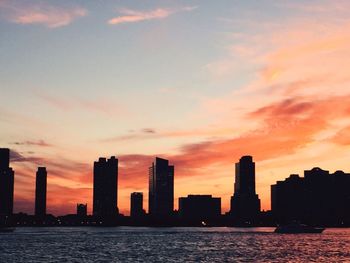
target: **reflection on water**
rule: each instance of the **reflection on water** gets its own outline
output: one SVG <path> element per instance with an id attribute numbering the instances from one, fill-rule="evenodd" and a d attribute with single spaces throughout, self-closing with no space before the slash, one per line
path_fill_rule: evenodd
<path id="1" fill-rule="evenodd" d="M 0 262 L 350 262 L 350 229 L 327 229 L 323 234 L 273 234 L 273 228 L 133 228 L 129 227 L 107 228 L 76 228 L 63 227 L 61 228 L 19 228 L 13 233 L 0 233 Z"/>

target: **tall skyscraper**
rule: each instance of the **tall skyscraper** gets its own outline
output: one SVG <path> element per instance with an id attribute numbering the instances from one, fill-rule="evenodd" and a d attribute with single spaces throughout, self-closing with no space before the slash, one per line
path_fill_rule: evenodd
<path id="1" fill-rule="evenodd" d="M 118 165 L 118 160 L 113 155 L 110 159 L 106 160 L 106 158 L 99 158 L 100 161 L 94 162 L 93 195 L 93 215 L 98 216 L 114 216 L 118 214 L 117 201 Z"/>
<path id="2" fill-rule="evenodd" d="M 13 169 L 9 167 L 10 161 L 10 150 L 6 148 L 0 148 L 0 215 L 9 215 L 13 213 L 13 205 L 14 183 L 14 173 Z"/>
<path id="3" fill-rule="evenodd" d="M 47 172 L 46 167 L 38 167 L 38 169 L 36 173 L 36 181 L 35 202 L 35 215 L 38 216 L 42 216 L 46 215 L 46 205 L 47 185 Z"/>
<path id="4" fill-rule="evenodd" d="M 255 164 L 251 156 L 244 156 L 240 158 L 239 162 L 235 164 L 235 175 L 234 194 L 231 198 L 231 205 L 230 214 L 236 218 L 245 221 L 250 221 L 256 218 L 260 211 L 260 200 L 257 195 L 255 189 Z"/>
<path id="5" fill-rule="evenodd" d="M 132 192 L 131 195 L 130 202 L 131 200 L 130 209 L 130 216 L 135 218 L 136 217 L 140 217 L 144 215 L 143 204 L 143 193 L 139 192 Z"/>
<path id="6" fill-rule="evenodd" d="M 169 161 L 168 160 L 156 157 L 155 161 L 149 169 L 149 215 L 160 218 L 163 217 L 168 217 L 173 214 L 174 192 L 174 166 L 169 165 Z"/>
<path id="7" fill-rule="evenodd" d="M 10 160 L 10 150 L 7 148 L 0 148 L 0 170 L 5 170 L 9 168 Z"/>

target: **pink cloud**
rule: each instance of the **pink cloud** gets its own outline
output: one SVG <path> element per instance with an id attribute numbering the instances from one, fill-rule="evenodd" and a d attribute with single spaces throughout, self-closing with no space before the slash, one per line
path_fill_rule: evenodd
<path id="1" fill-rule="evenodd" d="M 49 94 L 41 90 L 39 91 L 34 91 L 34 95 L 43 101 L 61 110 L 70 111 L 79 109 L 88 110 L 93 112 L 97 112 L 102 114 L 106 114 L 111 116 L 115 116 L 116 114 L 121 113 L 125 114 L 127 113 L 125 109 L 112 100 L 105 98 L 101 98 L 87 99 L 76 97 L 75 98 L 69 97 L 62 97 L 56 94 L 56 95 Z"/>
<path id="2" fill-rule="evenodd" d="M 195 7 L 184 7 L 179 9 L 159 8 L 153 10 L 147 11 L 139 11 L 128 9 L 121 9 L 119 12 L 123 15 L 112 18 L 108 22 L 108 24 L 113 25 L 115 25 L 125 23 L 131 23 L 149 20 L 162 19 L 168 17 L 173 14 L 178 12 L 191 11 L 197 8 Z"/>
<path id="3" fill-rule="evenodd" d="M 86 9 L 79 7 L 63 7 L 53 6 L 43 2 L 22 3 L 18 1 L 0 1 L 0 7 L 3 11 L 3 15 L 5 19 L 13 23 L 26 25 L 29 24 L 39 24 L 44 25 L 49 28 L 56 28 L 68 25 L 78 18 L 86 16 L 88 12 Z"/>

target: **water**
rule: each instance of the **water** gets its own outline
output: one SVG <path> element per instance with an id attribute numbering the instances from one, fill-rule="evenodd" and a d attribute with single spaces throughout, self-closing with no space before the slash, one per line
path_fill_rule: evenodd
<path id="1" fill-rule="evenodd" d="M 0 233 L 0 262 L 150 262 L 298 262 L 350 262 L 350 229 L 327 229 L 321 234 L 273 234 L 273 228 L 251 228 L 247 229 L 237 228 L 140 228 L 125 227 L 107 228 L 70 227 L 54 228 L 31 228 L 17 228 L 14 233 Z"/>

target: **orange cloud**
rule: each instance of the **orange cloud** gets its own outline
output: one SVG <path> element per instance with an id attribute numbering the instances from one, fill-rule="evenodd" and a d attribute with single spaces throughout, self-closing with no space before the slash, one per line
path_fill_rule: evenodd
<path id="1" fill-rule="evenodd" d="M 1 1 L 0 6 L 4 11 L 3 17 L 9 21 L 13 23 L 26 25 L 29 24 L 39 24 L 44 25 L 49 28 L 56 28 L 68 25 L 78 18 L 86 16 L 88 12 L 86 9 L 79 7 L 71 7 L 63 8 L 65 7 L 52 6 L 44 2 L 22 3 L 18 1 Z"/>
<path id="2" fill-rule="evenodd" d="M 339 145 L 346 146 L 350 145 L 350 126 L 348 126 L 338 131 L 331 139 L 330 137 L 330 141 Z"/>
<path id="3" fill-rule="evenodd" d="M 197 7 L 186 7 L 178 9 L 160 8 L 148 11 L 137 11 L 129 9 L 121 9 L 119 12 L 123 15 L 110 19 L 107 24 L 114 25 L 125 23 L 132 23 L 149 20 L 162 19 L 168 17 L 173 14 L 182 11 L 191 11 L 195 9 Z"/>

